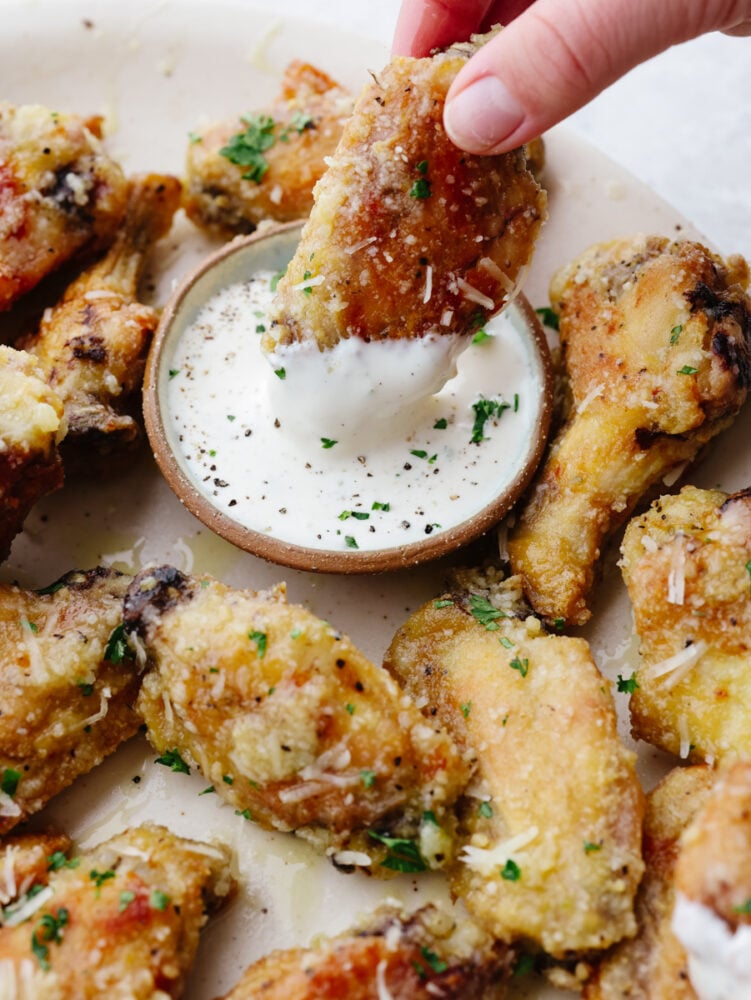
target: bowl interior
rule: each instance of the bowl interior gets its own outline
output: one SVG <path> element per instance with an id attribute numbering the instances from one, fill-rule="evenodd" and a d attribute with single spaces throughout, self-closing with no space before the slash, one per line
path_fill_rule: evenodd
<path id="1" fill-rule="evenodd" d="M 525 490 L 542 456 L 549 428 L 552 399 L 552 377 L 547 341 L 534 311 L 521 295 L 504 312 L 515 333 L 523 343 L 536 392 L 531 433 L 521 445 L 507 480 L 500 483 L 490 502 L 486 502 L 459 523 L 446 525 L 418 540 L 382 548 L 325 548 L 309 546 L 247 526 L 213 501 L 186 460 L 171 412 L 170 385 L 174 372 L 174 357 L 181 339 L 207 301 L 221 289 L 246 279 L 257 270 L 283 271 L 294 254 L 299 239 L 300 223 L 275 226 L 247 237 L 239 237 L 208 257 L 177 289 L 165 308 L 149 355 L 144 386 L 144 409 L 147 431 L 156 460 L 170 487 L 191 513 L 213 531 L 244 550 L 281 565 L 303 570 L 342 573 L 368 573 L 402 569 L 442 556 L 473 540 L 497 524 Z"/>

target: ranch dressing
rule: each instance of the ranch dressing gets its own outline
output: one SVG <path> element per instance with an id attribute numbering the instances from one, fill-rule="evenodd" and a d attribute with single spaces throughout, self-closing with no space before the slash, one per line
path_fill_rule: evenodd
<path id="1" fill-rule="evenodd" d="M 522 468 L 539 413 L 542 378 L 533 348 L 519 330 L 522 320 L 509 309 L 493 319 L 459 357 L 453 378 L 459 339 L 439 337 L 365 343 L 352 338 L 325 352 L 299 344 L 267 356 L 261 351 L 261 335 L 267 326 L 266 311 L 272 299 L 272 272 L 259 272 L 251 278 L 220 290 L 204 305 L 176 343 L 170 363 L 165 422 L 184 473 L 215 506 L 240 524 L 292 544 L 321 549 L 380 549 L 406 545 L 462 523 L 493 500 Z"/>
<path id="2" fill-rule="evenodd" d="M 689 978 L 700 1000 L 751 1000 L 751 925 L 740 925 L 735 932 L 712 910 L 678 893 L 672 920 L 672 930 L 686 950 L 688 957 Z"/>

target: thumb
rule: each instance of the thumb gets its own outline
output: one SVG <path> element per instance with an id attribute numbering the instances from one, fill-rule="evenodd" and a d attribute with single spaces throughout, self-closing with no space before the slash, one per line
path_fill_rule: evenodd
<path id="1" fill-rule="evenodd" d="M 519 146 L 571 114 L 630 69 L 673 44 L 687 40 L 709 30 L 732 28 L 739 18 L 728 11 L 733 5 L 723 0 L 699 0 L 693 4 L 682 0 L 611 0 L 602 3 L 591 0 L 538 0 L 482 48 L 461 70 L 448 93 L 443 122 L 450 137 L 460 147 L 474 153 L 498 153 Z"/>

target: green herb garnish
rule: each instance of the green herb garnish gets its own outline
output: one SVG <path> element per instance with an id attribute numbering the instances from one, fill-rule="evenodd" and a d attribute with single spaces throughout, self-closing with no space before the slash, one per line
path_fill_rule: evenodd
<path id="1" fill-rule="evenodd" d="M 259 659 L 263 659 L 267 649 L 268 638 L 266 633 L 257 630 L 253 630 L 248 632 L 248 638 L 256 644 L 257 653 Z"/>
<path id="2" fill-rule="evenodd" d="M 517 655 L 509 662 L 509 666 L 513 669 L 518 671 L 523 678 L 527 676 L 529 666 L 529 662 L 527 658 L 520 659 Z"/>
<path id="3" fill-rule="evenodd" d="M 185 762 L 177 748 L 173 748 L 155 759 L 155 763 L 168 767 L 174 772 L 189 774 L 191 770 L 186 762 Z"/>
<path id="4" fill-rule="evenodd" d="M 166 909 L 170 902 L 170 897 L 162 891 L 158 889 L 155 889 L 151 892 L 149 901 L 151 908 L 162 912 Z"/>
<path id="5" fill-rule="evenodd" d="M 403 838 L 395 838 L 384 835 L 370 829 L 367 834 L 373 839 L 383 844 L 388 850 L 386 858 L 381 862 L 381 866 L 396 871 L 408 873 L 414 873 L 427 870 L 427 864 L 414 840 Z"/>
<path id="6" fill-rule="evenodd" d="M 549 307 L 541 307 L 534 310 L 540 318 L 543 324 L 548 327 L 557 331 L 559 330 L 559 318 L 556 312 Z"/>
<path id="7" fill-rule="evenodd" d="M 328 449 L 332 448 L 339 442 L 335 439 L 330 439 L 326 437 L 320 438 L 323 449 Z"/>
<path id="8" fill-rule="evenodd" d="M 244 132 L 237 133 L 230 138 L 227 145 L 218 150 L 220 154 L 236 165 L 250 168 L 241 177 L 259 184 L 270 165 L 263 154 L 275 144 L 274 130 L 275 122 L 270 116 L 259 114 L 242 116 L 243 123 L 247 126 Z"/>
<path id="9" fill-rule="evenodd" d="M 620 674 L 617 675 L 617 692 L 622 693 L 633 694 L 639 685 L 634 672 L 631 677 L 625 678 Z"/>
<path id="10" fill-rule="evenodd" d="M 135 656 L 128 643 L 124 623 L 120 623 L 111 633 L 104 651 L 104 659 L 116 665 L 126 660 L 133 660 Z"/>
<path id="11" fill-rule="evenodd" d="M 508 859 L 505 865 L 501 870 L 501 876 L 504 880 L 517 882 L 521 877 L 521 869 L 512 859 Z"/>
<path id="12" fill-rule="evenodd" d="M 485 439 L 484 432 L 485 426 L 488 420 L 494 417 L 500 418 L 504 411 L 510 408 L 510 404 L 484 398 L 482 398 L 471 405 L 475 415 L 472 433 L 470 439 L 470 443 L 479 443 Z"/>
<path id="13" fill-rule="evenodd" d="M 22 773 L 12 768 L 5 768 L 0 779 L 0 790 L 9 797 L 13 798 L 16 793 Z"/>
<path id="14" fill-rule="evenodd" d="M 670 340 L 670 344 L 673 345 L 677 342 L 683 329 L 683 325 L 676 325 L 671 329 Z"/>
<path id="15" fill-rule="evenodd" d="M 486 801 L 482 801 L 478 808 L 478 815 L 479 815 L 485 818 L 491 818 L 493 815 L 493 810 L 490 802 Z"/>
<path id="16" fill-rule="evenodd" d="M 507 617 L 504 612 L 497 609 L 483 596 L 479 594 L 471 594 L 469 600 L 471 613 L 473 617 L 489 631 L 496 631 L 499 627 L 497 619 Z"/>
<path id="17" fill-rule="evenodd" d="M 685 364 L 682 368 L 677 370 L 677 374 L 689 375 L 693 375 L 697 373 L 699 369 Z"/>

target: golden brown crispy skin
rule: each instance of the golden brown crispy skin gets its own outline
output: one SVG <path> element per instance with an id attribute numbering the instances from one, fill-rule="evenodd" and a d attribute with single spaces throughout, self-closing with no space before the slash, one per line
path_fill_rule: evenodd
<path id="1" fill-rule="evenodd" d="M 595 245 L 553 277 L 550 300 L 560 317 L 560 331 L 573 400 L 572 416 L 557 438 L 508 545 L 512 568 L 523 576 L 526 593 L 536 610 L 547 618 L 580 624 L 591 616 L 586 602 L 602 547 L 609 535 L 624 522 L 641 496 L 667 473 L 694 459 L 701 446 L 730 424 L 745 400 L 751 380 L 751 303 L 744 290 L 748 283 L 748 268 L 740 257 L 724 261 L 697 243 L 642 236 Z"/>
<path id="2" fill-rule="evenodd" d="M 160 826 L 144 826 L 127 831 L 83 854 L 73 864 L 51 874 L 42 905 L 29 920 L 16 926 L 0 928 L 0 981 L 14 1000 L 99 1000 L 104 996 L 117 1000 L 151 1000 L 181 997 L 197 948 L 200 929 L 231 889 L 228 854 L 224 848 L 179 838 Z"/>
<path id="3" fill-rule="evenodd" d="M 637 896 L 636 913 L 639 930 L 637 936 L 616 946 L 596 969 L 583 991 L 583 1000 L 695 1000 L 696 995 L 688 979 L 685 953 L 670 928 L 674 902 L 674 872 L 679 850 L 679 838 L 709 795 L 714 779 L 714 773 L 706 765 L 672 770 L 647 797 L 643 847 L 646 871 Z"/>
<path id="4" fill-rule="evenodd" d="M 313 187 L 326 169 L 325 158 L 332 154 L 339 140 L 344 121 L 352 109 L 352 97 L 325 73 L 310 64 L 295 60 L 286 68 L 279 97 L 267 111 L 217 123 L 194 135 L 187 151 L 184 207 L 189 217 L 198 225 L 220 236 L 252 232 L 263 219 L 271 219 L 281 222 L 307 218 L 313 203 Z M 269 116 L 275 124 L 273 131 L 274 143 L 262 153 L 268 168 L 258 180 L 244 177 L 253 170 L 251 165 L 236 164 L 221 152 L 231 145 L 233 137 L 244 133 L 249 123 Z"/>
<path id="5" fill-rule="evenodd" d="M 129 578 L 108 569 L 98 568 L 90 571 L 69 573 L 44 593 L 25 591 L 10 585 L 0 585 L 0 784 L 0 834 L 7 831 L 43 806 L 49 799 L 93 767 L 137 731 L 140 721 L 132 707 L 139 683 L 133 660 L 107 645 L 122 619 L 122 601 Z"/>
<path id="6" fill-rule="evenodd" d="M 493 942 L 491 938 L 465 918 L 459 922 L 432 904 L 408 916 L 393 907 L 383 906 L 363 925 L 334 938 L 320 938 L 313 947 L 274 952 L 253 964 L 223 1000 L 315 1000 L 375 1000 L 389 996 L 396 1000 L 429 1000 L 436 997 L 459 1000 L 478 1000 L 485 997 L 501 998 L 502 985 L 510 970 L 513 954 L 507 947 Z"/>
<path id="7" fill-rule="evenodd" d="M 397 57 L 361 92 L 330 165 L 315 190 L 315 203 L 295 255 L 279 285 L 272 316 L 272 326 L 264 340 L 265 350 L 299 341 L 312 341 L 323 350 L 352 335 L 367 341 L 470 332 L 503 306 L 529 258 L 545 211 L 545 196 L 526 166 L 523 150 L 492 157 L 471 156 L 452 145 L 442 126 L 442 113 L 447 89 L 476 46 L 468 45 L 423 59 Z M 315 282 L 308 295 L 299 285 L 307 280 Z"/>
<path id="8" fill-rule="evenodd" d="M 609 945 L 636 930 L 632 903 L 643 868 L 640 849 L 643 796 L 634 771 L 634 756 L 619 743 L 613 699 L 583 639 L 543 635 L 538 621 L 503 597 L 518 590 L 519 580 L 489 586 L 478 576 L 476 589 L 455 591 L 423 606 L 398 630 L 384 662 L 414 698 L 428 699 L 423 712 L 442 721 L 474 764 L 474 779 L 462 804 L 459 833 L 463 851 L 449 873 L 453 890 L 479 922 L 499 940 L 527 939 L 557 957 Z"/>
<path id="9" fill-rule="evenodd" d="M 136 419 L 146 355 L 158 318 L 157 310 L 136 301 L 138 285 L 151 245 L 167 233 L 180 200 L 181 182 L 166 174 L 137 175 L 129 180 L 127 212 L 108 254 L 82 274 L 68 288 L 59 304 L 45 312 L 38 332 L 23 344 L 37 359 L 51 387 L 63 398 L 68 431 L 65 449 L 107 452 L 140 438 L 140 421 Z"/>
<path id="10" fill-rule="evenodd" d="M 42 833 L 28 833 L 5 836 L 0 842 L 0 906 L 4 907 L 24 896 L 33 885 L 45 885 L 49 880 L 51 870 L 55 869 L 71 846 L 70 838 L 64 834 L 50 831 Z M 7 911 L 0 914 L 0 925 L 6 922 Z"/>
<path id="11" fill-rule="evenodd" d="M 751 557 L 751 490 L 731 495 L 686 487 L 678 495 L 660 497 L 645 514 L 631 521 L 623 538 L 621 566 L 633 608 L 636 631 L 640 638 L 641 660 L 635 674 L 638 686 L 631 696 L 630 708 L 634 736 L 696 761 L 751 754 L 751 733 L 748 722 L 751 712 L 751 584 L 748 567 Z"/>
<path id="12" fill-rule="evenodd" d="M 210 578 L 189 578 L 169 566 L 138 574 L 124 601 L 126 628 L 141 637 L 152 668 L 144 679 L 138 703 L 154 746 L 162 753 L 175 748 L 202 771 L 222 796 L 265 827 L 294 831 L 340 850 L 354 832 L 374 825 L 379 832 L 410 838 L 418 834 L 425 811 L 433 811 L 438 823 L 463 786 L 467 772 L 449 736 L 425 719 L 385 671 L 368 661 L 346 637 L 305 609 L 285 602 L 283 588 L 259 593 L 231 589 Z M 363 833 L 359 849 L 377 857 L 379 844 Z M 333 858 L 343 864 L 368 864 L 341 850 Z"/>
<path id="13" fill-rule="evenodd" d="M 733 930 L 742 925 L 751 924 L 751 791 L 751 762 L 743 760 L 733 762 L 720 770 L 714 789 L 684 834 L 676 867 L 675 882 L 676 891 L 712 910 Z"/>
<path id="14" fill-rule="evenodd" d="M 14 537 L 21 529 L 28 512 L 37 500 L 63 485 L 63 469 L 57 447 L 65 432 L 63 400 L 47 386 L 35 360 L 25 353 L 0 345 L 0 559 L 7 557 Z"/>
<path id="15" fill-rule="evenodd" d="M 120 167 L 106 155 L 89 122 L 76 115 L 62 114 L 38 105 L 16 106 L 0 101 L 0 311 L 8 308 L 45 276 L 82 251 L 103 249 L 114 237 L 125 209 L 126 183 Z"/>

